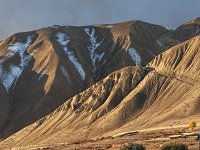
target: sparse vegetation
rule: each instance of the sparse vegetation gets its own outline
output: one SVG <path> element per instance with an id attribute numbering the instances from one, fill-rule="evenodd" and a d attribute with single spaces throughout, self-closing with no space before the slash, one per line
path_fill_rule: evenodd
<path id="1" fill-rule="evenodd" d="M 193 130 L 196 126 L 196 122 L 194 121 L 190 121 L 188 124 L 189 128 L 193 131 Z"/>
<path id="2" fill-rule="evenodd" d="M 164 145 L 161 150 L 188 150 L 188 149 L 187 145 L 183 144 L 166 144 L 168 145 Z"/>
<path id="3" fill-rule="evenodd" d="M 120 150 L 145 150 L 145 148 L 142 144 L 132 143 L 127 144 L 129 145 L 125 145 L 120 148 Z"/>

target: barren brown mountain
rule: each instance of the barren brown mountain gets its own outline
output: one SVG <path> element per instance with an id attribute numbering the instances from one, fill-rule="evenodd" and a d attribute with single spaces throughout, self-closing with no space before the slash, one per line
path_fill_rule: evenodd
<path id="1" fill-rule="evenodd" d="M 140 21 L 133 21 L 110 25 L 100 25 L 76 27 L 68 26 L 56 26 L 25 33 L 19 33 L 12 36 L 0 43 L 0 53 L 1 57 L 0 76 L 1 81 L 0 88 L 0 103 L 3 109 L 0 110 L 0 124 L 2 141 L 0 145 L 3 147 L 26 146 L 26 145 L 68 142 L 76 141 L 82 139 L 87 139 L 105 135 L 109 136 L 122 131 L 149 128 L 167 121 L 171 119 L 180 119 L 189 117 L 193 115 L 198 115 L 199 110 L 200 86 L 199 88 L 200 52 L 199 48 L 200 44 L 199 30 L 200 26 L 198 19 L 184 24 L 175 30 L 168 30 L 161 26 L 150 24 Z"/>

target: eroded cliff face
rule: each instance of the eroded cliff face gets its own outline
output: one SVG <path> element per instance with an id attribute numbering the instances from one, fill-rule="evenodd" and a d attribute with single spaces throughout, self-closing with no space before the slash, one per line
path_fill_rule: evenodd
<path id="1" fill-rule="evenodd" d="M 20 130 L 16 135 L 12 136 L 3 142 L 2 145 L 6 143 L 11 146 L 16 145 L 20 145 L 76 140 L 80 138 L 88 138 L 108 133 L 114 130 L 123 129 L 131 129 L 134 123 L 134 128 L 148 127 L 153 125 L 157 122 L 161 122 L 174 117 L 180 117 L 193 115 L 198 112 L 199 100 L 199 48 L 200 42 L 198 37 L 199 31 L 192 32 L 194 27 L 199 26 L 199 23 L 188 23 L 173 31 L 157 25 L 150 24 L 140 21 L 130 21 L 130 22 L 108 25 L 100 25 L 76 27 L 68 26 L 56 26 L 25 33 L 19 33 L 12 36 L 0 43 L 0 90 L 0 102 L 4 109 L 0 110 L 0 128 L 1 138 L 6 138 L 11 135 Z M 182 35 L 181 32 L 185 32 L 185 28 L 191 33 Z M 83 133 L 78 137 L 75 133 Z M 184 110 L 184 114 L 177 110 Z M 187 41 L 184 41 L 194 36 L 195 37 Z"/>

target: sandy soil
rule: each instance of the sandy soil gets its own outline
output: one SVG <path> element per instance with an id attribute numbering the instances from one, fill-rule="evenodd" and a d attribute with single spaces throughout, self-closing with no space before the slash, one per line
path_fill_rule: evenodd
<path id="1" fill-rule="evenodd" d="M 84 141 L 79 141 L 72 143 L 66 144 L 68 143 L 60 143 L 48 145 L 36 145 L 31 147 L 27 147 L 13 148 L 16 149 L 26 149 L 41 150 L 41 149 L 58 150 L 103 150 L 107 149 L 112 150 L 119 150 L 121 146 L 122 146 L 129 143 L 136 143 L 143 144 L 146 148 L 148 150 L 157 150 L 161 149 L 162 146 L 169 143 L 182 143 L 187 145 L 189 149 L 190 150 L 197 150 L 198 148 L 198 144 L 196 138 L 196 136 L 192 136 L 185 138 L 171 139 L 168 137 L 175 135 L 180 135 L 184 133 L 192 133 L 191 130 L 185 127 L 179 127 L 181 128 L 167 129 L 159 129 L 139 131 L 138 133 L 126 135 L 119 137 L 105 137 Z M 193 132 L 193 134 L 197 132 L 199 128 L 196 128 Z"/>

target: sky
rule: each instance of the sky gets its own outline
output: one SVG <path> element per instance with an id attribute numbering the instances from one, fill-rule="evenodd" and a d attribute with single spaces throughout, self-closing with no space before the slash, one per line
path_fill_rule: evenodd
<path id="1" fill-rule="evenodd" d="M 187 21 L 195 18 L 200 16 L 200 0 L 0 0 L 0 39 L 3 39 L 17 32 L 29 31 L 32 30 L 57 24 L 58 25 L 82 25 L 112 23 L 127 21 L 132 20 L 141 20 L 147 22 L 161 25 L 167 28 L 172 28 L 174 29 L 183 23 Z"/>

